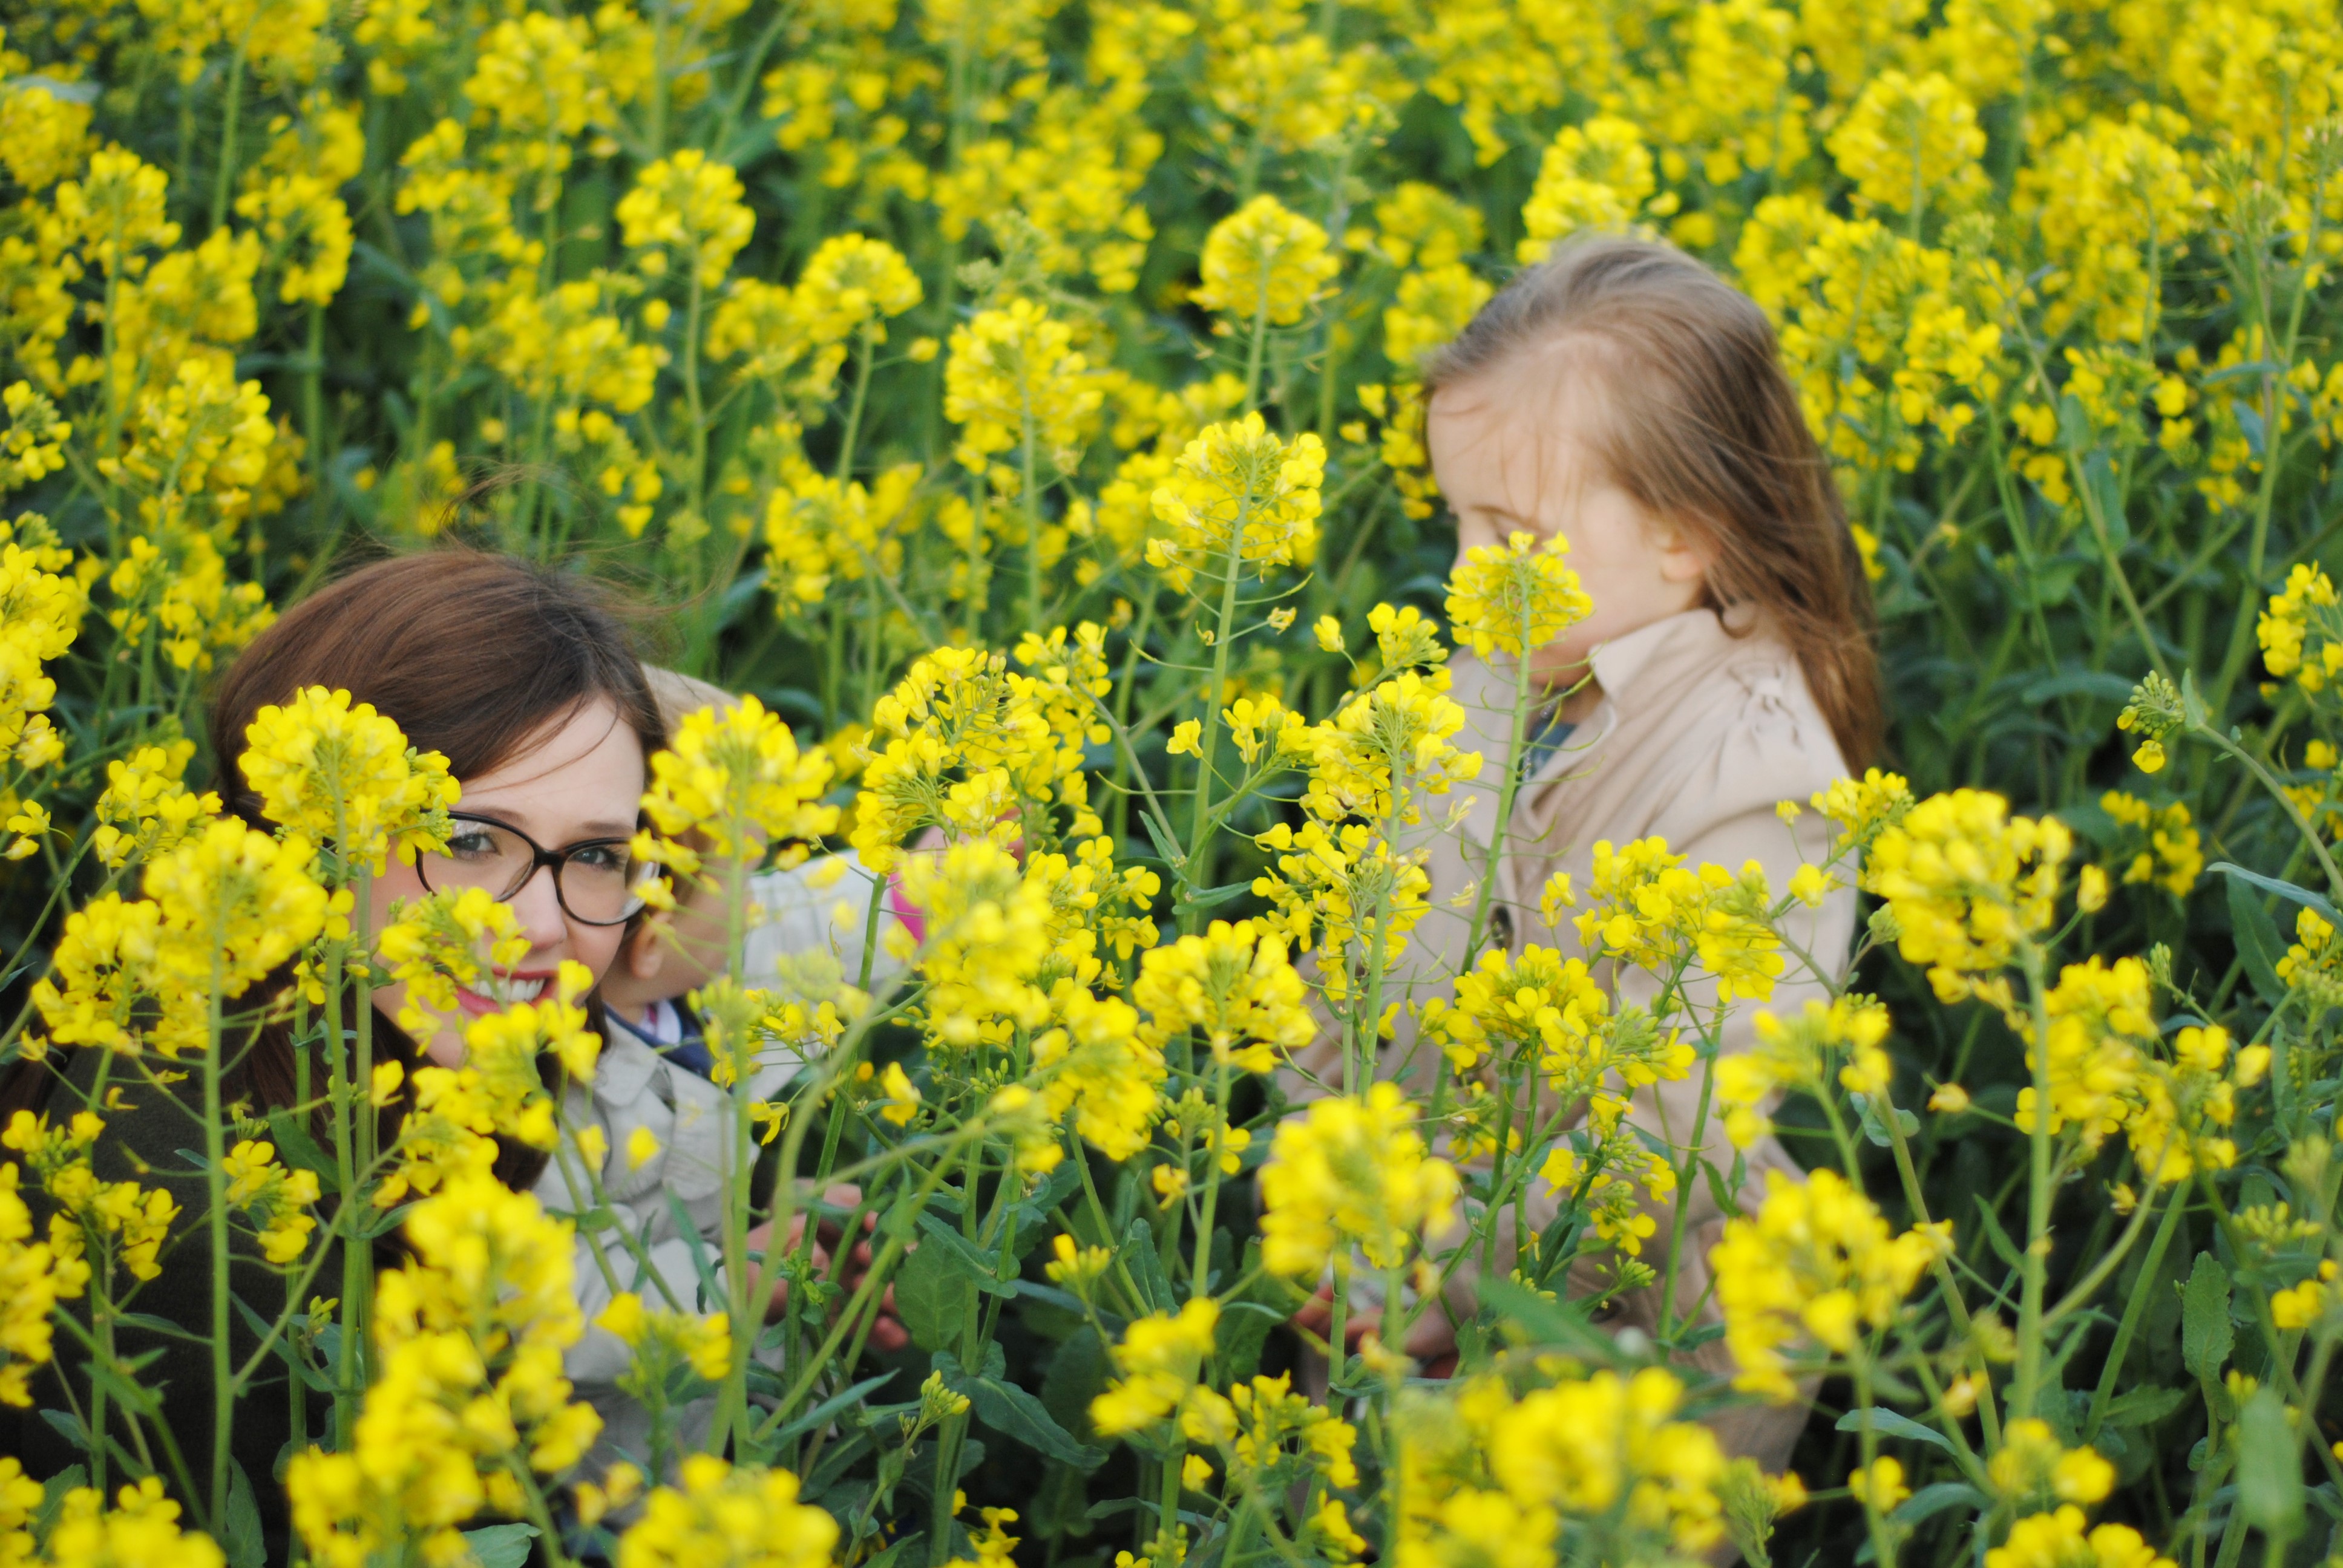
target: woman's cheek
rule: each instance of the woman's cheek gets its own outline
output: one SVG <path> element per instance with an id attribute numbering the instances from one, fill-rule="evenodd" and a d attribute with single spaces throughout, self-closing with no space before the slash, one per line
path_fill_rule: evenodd
<path id="1" fill-rule="evenodd" d="M 394 904 L 419 900 L 428 893 L 414 866 L 392 859 L 382 874 L 368 881 L 370 930 L 378 933 L 391 921 Z"/>

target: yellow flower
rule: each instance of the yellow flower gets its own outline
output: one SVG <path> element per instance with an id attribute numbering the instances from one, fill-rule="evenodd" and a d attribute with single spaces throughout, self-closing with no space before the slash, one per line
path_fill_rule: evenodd
<path id="1" fill-rule="evenodd" d="M 1940 1000 L 1955 1001 L 1986 982 L 1971 979 L 2013 963 L 2018 944 L 2048 931 L 2056 917 L 2062 866 L 2072 849 L 2072 835 L 2056 818 L 2010 818 L 2003 798 L 1978 790 L 1962 789 L 1928 798 L 1881 831 L 1870 849 L 1864 875 L 1864 886 L 1884 899 L 1897 925 L 1899 950 L 1907 961 L 1926 966 Z"/>
<path id="2" fill-rule="evenodd" d="M 1505 545 L 1473 548 L 1450 578 L 1446 604 L 1457 642 L 1467 644 L 1483 659 L 1495 650 L 1517 656 L 1546 645 L 1594 608 L 1575 573 L 1561 563 L 1570 546 L 1559 532 L 1539 541 L 1524 531 L 1512 532 Z"/>
<path id="3" fill-rule="evenodd" d="M 2068 1503 L 2053 1512 L 2016 1519 L 2004 1543 L 1985 1553 L 1985 1568 L 2176 1568 L 2173 1563 L 2150 1548 L 2136 1530 L 2121 1524 L 2103 1524 L 2086 1532 L 2083 1510 Z"/>
<path id="4" fill-rule="evenodd" d="M 1887 1514 L 1911 1495 L 1900 1461 L 1891 1456 L 1880 1456 L 1866 1468 L 1860 1468 L 1850 1473 L 1847 1483 L 1850 1492 L 1856 1500 L 1873 1512 Z"/>
<path id="5" fill-rule="evenodd" d="M 2314 696 L 2324 692 L 2343 665 L 2343 606 L 2328 576 L 2316 563 L 2298 563 L 2291 568 L 2285 588 L 2270 597 L 2256 628 L 2266 667 L 2272 677 L 2282 679 L 2291 675 L 2304 692 Z"/>
<path id="6" fill-rule="evenodd" d="M 203 1533 L 180 1529 L 180 1505 L 165 1495 L 161 1480 L 149 1476 L 118 1490 L 116 1507 L 107 1509 L 98 1490 L 85 1486 L 67 1490 L 40 1562 L 62 1564 L 154 1564 L 177 1568 L 225 1568 L 226 1558 L 220 1548 Z"/>
<path id="7" fill-rule="evenodd" d="M 1282 1053 L 1296 1050 L 1312 1038 L 1317 1027 L 1306 1006 L 1306 990 L 1282 941 L 1249 921 L 1212 921 L 1203 934 L 1188 936 L 1143 954 L 1131 1000 L 1146 1016 L 1136 1038 L 1157 1052 L 1170 1040 L 1192 1029 L 1203 1038 L 1215 1059 L 1252 1073 L 1274 1071 Z"/>
<path id="8" fill-rule="evenodd" d="M 840 1532 L 836 1522 L 823 1509 L 799 1502 L 799 1480 L 788 1471 L 734 1466 L 710 1454 L 693 1454 L 682 1461 L 679 1487 L 655 1486 L 645 1498 L 640 1517 L 619 1538 L 615 1559 L 619 1568 L 828 1568 Z"/>
<path id="9" fill-rule="evenodd" d="M 684 718 L 668 747 L 650 759 L 651 781 L 641 800 L 642 810 L 660 837 L 646 845 L 639 835 L 638 849 L 688 876 L 700 869 L 700 852 L 681 841 L 686 835 L 703 836 L 713 854 L 722 859 L 759 855 L 768 840 L 804 840 L 830 831 L 837 824 L 838 809 L 820 803 L 834 771 L 827 753 L 818 749 L 800 750 L 789 727 L 749 694 L 723 709 L 706 707 Z"/>
<path id="10" fill-rule="evenodd" d="M 1215 590 L 1240 568 L 1232 555 L 1259 569 L 1272 566 L 1308 565 L 1316 557 L 1324 449 L 1316 435 L 1304 432 L 1287 444 L 1269 431 L 1256 411 L 1237 421 L 1209 426 L 1185 446 L 1169 479 L 1153 492 L 1151 508 L 1171 532 L 1148 543 L 1145 558 L 1183 592 L 1200 578 Z"/>
<path id="11" fill-rule="evenodd" d="M 77 1257 L 62 1257 L 51 1244 L 34 1241 L 32 1214 L 20 1195 L 21 1169 L 14 1162 L 0 1166 L 0 1405 L 31 1406 L 31 1372 L 53 1359 L 53 1312 L 58 1302 L 80 1296 L 90 1271 Z M 0 1560 L 5 1560 L 10 1540 L 5 1532 L 11 1476 L 0 1467 Z"/>
<path id="12" fill-rule="evenodd" d="M 1415 1124 L 1418 1113 L 1392 1082 L 1373 1084 L 1363 1098 L 1329 1098 L 1312 1102 L 1303 1115 L 1280 1122 L 1269 1159 L 1261 1169 L 1262 1261 L 1272 1271 L 1291 1276 L 1315 1276 L 1340 1244 L 1355 1243 L 1376 1268 L 1396 1267 L 1415 1243 L 1451 1223 L 1460 1182 L 1452 1165 L 1429 1154 Z"/>
<path id="13" fill-rule="evenodd" d="M 1592 955 L 1619 959 L 1664 975 L 1684 960 L 1717 980 L 1721 999 L 1767 999 L 1784 968 L 1779 938 L 1767 920 L 1771 900 L 1761 863 L 1750 859 L 1736 875 L 1713 864 L 1688 870 L 1662 838 L 1652 837 L 1616 849 L 1606 839 L 1594 844 L 1587 905 L 1574 919 L 1579 938 Z"/>
<path id="14" fill-rule="evenodd" d="M 2005 1432 L 2003 1448 L 1992 1457 L 1987 1470 L 1996 1491 L 2016 1511 L 2037 1500 L 2087 1505 L 2102 1502 L 2113 1489 L 2116 1477 L 2114 1466 L 2091 1448 L 2065 1449 L 2046 1422 L 2030 1418 L 2010 1422 Z"/>
<path id="15" fill-rule="evenodd" d="M 246 748 L 237 764 L 269 821 L 337 848 L 347 866 L 366 865 L 380 875 L 392 850 L 410 862 L 417 849 L 441 847 L 450 830 L 447 811 L 458 799 L 458 789 L 440 754 L 417 752 L 392 721 L 343 690 L 308 688 L 287 706 L 263 706 L 246 730 Z"/>
<path id="16" fill-rule="evenodd" d="M 698 287 L 710 290 L 721 283 L 732 259 L 754 231 L 754 215 L 742 200 L 744 191 L 732 167 L 709 160 L 699 148 L 686 148 L 645 166 L 638 174 L 635 187 L 618 202 L 614 214 L 621 226 L 623 241 L 629 248 L 645 252 L 637 260 L 645 272 L 655 277 L 666 270 L 666 247 L 674 246 L 686 256 Z"/>
<path id="17" fill-rule="evenodd" d="M 1226 1402 L 1197 1383 L 1204 1358 L 1212 1353 L 1220 1309 L 1210 1297 L 1196 1297 L 1188 1302 L 1176 1314 L 1159 1312 L 1133 1320 L 1111 1354 L 1118 1380 L 1094 1399 L 1090 1409 L 1093 1424 L 1102 1435 L 1112 1437 L 1138 1432 L 1182 1413 L 1184 1407 L 1193 1405 L 1208 1420 L 1215 1402 L 1225 1409 Z"/>
<path id="18" fill-rule="evenodd" d="M 1084 356 L 1072 349 L 1072 329 L 1028 299 L 1016 298 L 1001 308 L 982 311 L 951 333 L 945 373 L 945 416 L 963 428 L 954 456 L 973 473 L 985 474 L 996 454 L 1025 452 L 1067 471 L 1076 467 L 1089 423 L 1103 399 Z"/>
<path id="19" fill-rule="evenodd" d="M 239 1141 L 224 1159 L 221 1169 L 227 1181 L 226 1197 L 229 1204 L 244 1210 L 255 1226 L 268 1262 L 287 1265 L 300 1259 L 316 1222 L 308 1209 L 319 1200 L 317 1175 L 307 1169 L 290 1170 L 276 1161 L 276 1150 L 270 1142 L 248 1141 Z"/>
<path id="20" fill-rule="evenodd" d="M 1897 1236 L 1864 1194 L 1834 1171 L 1818 1169 L 1803 1182 L 1769 1173 L 1767 1194 L 1756 1214 L 1730 1219 L 1711 1259 L 1729 1345 L 1740 1368 L 1735 1386 L 1785 1402 L 1797 1396 L 1788 1349 L 1808 1336 L 1834 1353 L 1854 1353 L 1865 1331 L 1886 1327 L 1924 1271 L 1950 1248 L 1950 1223 L 1914 1229 Z"/>
<path id="21" fill-rule="evenodd" d="M 1634 122 L 1607 113 L 1562 129 L 1544 154 L 1535 185 L 1521 213 L 1524 237 L 1517 245 L 1517 259 L 1527 265 L 1544 261 L 1556 241 L 1579 231 L 1626 232 L 1657 186 L 1654 159 Z"/>
<path id="22" fill-rule="evenodd" d="M 1197 305 L 1225 317 L 1239 329 L 1250 331 L 1257 319 L 1276 327 L 1298 324 L 1306 307 L 1318 297 L 1321 286 L 1340 272 L 1340 259 L 1328 253 L 1326 233 L 1320 226 L 1287 209 L 1273 196 L 1255 196 L 1236 213 L 1218 223 L 1207 236 L 1200 264 L 1202 284 L 1192 296 Z"/>
<path id="23" fill-rule="evenodd" d="M 1852 179 L 1861 198 L 1905 214 L 1922 203 L 1941 206 L 1966 204 L 1986 189 L 1979 161 L 1987 143 L 1968 97 L 1947 77 L 1932 72 L 1916 79 L 1891 68 L 1874 76 L 1827 139 L 1827 147 L 1841 172 Z"/>

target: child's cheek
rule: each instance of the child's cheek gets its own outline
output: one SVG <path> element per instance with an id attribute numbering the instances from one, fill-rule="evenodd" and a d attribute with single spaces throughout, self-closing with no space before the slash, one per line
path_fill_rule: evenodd
<path id="1" fill-rule="evenodd" d="M 624 925 L 609 927 L 582 927 L 573 925 L 571 929 L 571 957 L 589 969 L 598 985 L 613 967 L 629 928 Z"/>

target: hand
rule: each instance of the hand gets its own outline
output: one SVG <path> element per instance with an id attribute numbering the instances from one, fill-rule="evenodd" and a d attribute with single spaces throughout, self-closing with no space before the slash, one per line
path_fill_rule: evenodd
<path id="1" fill-rule="evenodd" d="M 1439 1301 L 1424 1304 L 1406 1332 L 1405 1352 L 1422 1367 L 1423 1375 L 1441 1379 L 1452 1375 L 1458 1362 L 1454 1326 Z M 1332 1322 L 1332 1287 L 1325 1284 L 1296 1312 L 1291 1322 L 1323 1342 L 1331 1330 Z M 1344 1331 L 1345 1351 L 1356 1354 L 1366 1334 L 1380 1332 L 1380 1310 L 1353 1310 L 1345 1315 Z"/>
<path id="2" fill-rule="evenodd" d="M 881 1352 L 898 1351 L 909 1343 L 909 1335 L 895 1312 L 891 1283 L 880 1294 L 878 1315 L 870 1332 L 870 1343 Z M 833 1218 L 818 1219 L 808 1259 L 813 1271 L 827 1274 L 844 1239 L 841 1227 Z M 847 1251 L 835 1278 L 850 1295 L 866 1279 L 873 1260 L 870 1241 L 859 1239 Z M 861 1201 L 860 1188 L 849 1183 L 829 1187 L 820 1197 L 824 1207 L 851 1211 Z M 775 1260 L 777 1263 L 804 1244 L 808 1214 L 793 1213 Z M 775 1279 L 766 1295 L 765 1320 L 770 1322 L 786 1310 L 789 1282 L 786 1277 Z M 749 1250 L 760 1268 L 775 1228 L 770 1221 L 751 1230 L 747 1238 Z M 866 1236 L 875 1229 L 877 1215 L 865 1214 L 862 1228 Z M 752 1273 L 749 1294 L 754 1298 L 763 1288 L 760 1280 Z"/>

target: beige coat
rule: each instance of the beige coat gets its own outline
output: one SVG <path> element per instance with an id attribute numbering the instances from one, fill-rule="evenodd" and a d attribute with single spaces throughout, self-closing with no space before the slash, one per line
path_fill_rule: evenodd
<path id="1" fill-rule="evenodd" d="M 643 1243 L 639 1257 L 614 1234 L 577 1241 L 574 1292 L 589 1327 L 565 1356 L 565 1372 L 606 1421 L 592 1462 L 598 1468 L 621 1457 L 642 1459 L 649 1434 L 649 1412 L 616 1385 L 630 1366 L 632 1353 L 614 1334 L 591 1323 L 620 1289 L 637 1292 L 649 1307 L 715 1312 L 724 1305 L 719 1268 L 717 1295 L 705 1300 L 695 1250 L 714 1261 L 721 1246 L 726 1091 L 674 1062 L 630 1033 L 614 1030 L 605 1042 L 590 1085 L 568 1085 L 565 1114 L 570 1128 L 596 1127 L 608 1151 L 601 1175 L 609 1222 Z M 750 883 L 759 920 L 747 938 L 744 982 L 769 987 L 785 966 L 827 955 L 848 985 L 860 975 L 871 879 L 851 851 L 790 869 L 761 872 Z M 592 1192 L 575 1143 L 566 1140 L 535 1190 L 548 1211 L 569 1217 L 591 1207 Z M 748 1090 L 752 1100 L 772 1097 L 805 1066 L 793 1051 L 776 1047 L 761 1062 Z M 698 1433 L 712 1414 L 712 1401 L 703 1400 L 676 1413 L 686 1438 Z M 628 1143 L 639 1130 L 652 1134 L 657 1150 L 639 1166 L 629 1166 Z M 883 948 L 873 958 L 873 985 L 901 967 Z M 882 910 L 880 935 L 899 922 Z M 678 1223 L 679 1213 L 697 1234 L 689 1236 Z"/>
<path id="2" fill-rule="evenodd" d="M 1802 805 L 1848 769 L 1794 656 L 1744 617 L 1734 630 L 1705 608 L 1669 618 L 1612 641 L 1592 658 L 1600 705 L 1518 790 L 1493 891 L 1489 943 L 1515 952 L 1532 943 L 1583 957 L 1574 927 L 1548 928 L 1538 912 L 1544 888 L 1564 871 L 1584 896 L 1595 844 L 1661 835 L 1691 866 L 1711 861 L 1734 871 L 1755 859 L 1778 896 L 1802 860 L 1820 861 L 1829 851 L 1830 825 L 1809 809 L 1792 828 L 1775 815 L 1782 799 Z M 1513 672 L 1459 655 L 1451 696 L 1467 710 L 1467 729 L 1454 743 L 1485 757 L 1473 807 L 1453 829 L 1435 799 L 1412 847 L 1425 849 L 1431 911 L 1414 931 L 1385 991 L 1385 1002 L 1448 995 L 1470 932 L 1472 899 L 1495 826 L 1497 784 L 1510 745 Z M 1697 1301 L 1705 1322 L 1718 1322 L 1705 1261 L 1725 1223 L 1706 1181 L 1696 1178 L 1686 1188 L 1687 1232 L 1675 1294 L 1678 1312 Z M 1779 1470 L 1804 1421 L 1803 1408 L 1734 1411 L 1712 1422 L 1729 1447 Z M 1788 922 L 1792 940 L 1841 979 L 1853 938 L 1855 895 L 1845 888 Z M 1636 1092 L 1633 1119 L 1681 1150 L 1693 1134 L 1703 1075 Z M 1299 1058 L 1286 1087 L 1299 1100 L 1340 1088 L 1340 1041 L 1324 1040 Z M 1434 1067 L 1403 1018 L 1385 1061 L 1416 1093 L 1427 1092 Z M 1796 1176 L 1799 1169 L 1770 1137 L 1747 1151 L 1742 1204 L 1762 1198 L 1768 1171 Z M 1787 1013 L 1828 990 L 1793 954 L 1767 1007 Z M 1610 1327 L 1654 1328 L 1659 1305 L 1656 1288 L 1620 1299 Z M 1703 1131 L 1704 1156 L 1729 1179 L 1735 1155 L 1713 1113 Z M 1743 1002 L 1727 1016 L 1723 1050 L 1746 1050 L 1758 1004 Z M 1649 1003 L 1659 983 L 1645 972 L 1604 974 L 1617 997 Z M 1733 1363 L 1720 1339 L 1687 1356 L 1702 1371 L 1729 1373 Z M 1541 1231 L 1555 1213 L 1551 1192 L 1534 1181 L 1525 1219 Z M 1645 1256 L 1664 1262 L 1674 1200 L 1650 1210 L 1660 1229 Z M 1460 1270 L 1450 1300 L 1461 1317 L 1473 1311 L 1472 1275 Z M 1499 1268 L 1513 1266 L 1510 1221 L 1501 1236 Z M 1591 1270 L 1573 1293 L 1592 1294 L 1602 1283 Z"/>

